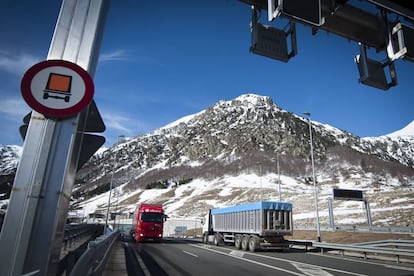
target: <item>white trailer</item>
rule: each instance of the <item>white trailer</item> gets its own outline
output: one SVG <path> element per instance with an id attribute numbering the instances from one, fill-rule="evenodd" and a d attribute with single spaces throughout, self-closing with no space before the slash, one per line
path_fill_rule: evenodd
<path id="1" fill-rule="evenodd" d="M 246 204 L 223 208 L 210 210 L 203 227 L 203 240 L 205 244 L 211 242 L 216 245 L 223 244 L 233 244 L 238 249 L 254 251 L 262 249 L 283 249 L 289 246 L 283 236 L 293 234 L 292 203 L 282 202 L 261 201 L 261 202 L 250 203 Z"/>

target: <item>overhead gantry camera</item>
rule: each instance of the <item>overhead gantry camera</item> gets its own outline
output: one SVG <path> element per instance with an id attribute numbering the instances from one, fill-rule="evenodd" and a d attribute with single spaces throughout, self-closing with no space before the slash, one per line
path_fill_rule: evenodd
<path id="1" fill-rule="evenodd" d="M 310 26 L 314 35 L 320 30 L 336 34 L 349 40 L 356 41 L 360 46 L 360 53 L 354 58 L 360 75 L 359 82 L 366 85 L 385 90 L 397 85 L 397 76 L 394 63 L 398 58 L 414 62 L 414 10 L 409 3 L 393 0 L 368 0 L 364 1 L 334 0 L 239 0 L 252 5 L 252 18 L 251 27 L 252 37 L 251 52 L 285 62 L 287 62 L 297 54 L 296 33 L 295 22 Z M 267 10 L 268 22 L 280 17 L 288 19 L 289 23 L 284 28 L 279 29 L 272 26 L 259 23 L 259 17 L 261 10 Z M 384 52 L 386 57 L 380 61 L 367 57 L 367 49 L 375 49 L 377 53 Z M 394 20 L 388 19 L 392 15 Z"/>

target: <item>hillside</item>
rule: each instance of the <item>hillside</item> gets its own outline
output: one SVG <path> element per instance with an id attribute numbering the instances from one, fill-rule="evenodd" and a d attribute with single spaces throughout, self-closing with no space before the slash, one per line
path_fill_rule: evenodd
<path id="1" fill-rule="evenodd" d="M 171 216 L 202 216 L 211 208 L 264 199 L 279 200 L 277 165 L 279 162 L 282 200 L 294 202 L 296 220 L 303 224 L 313 223 L 314 211 L 308 123 L 306 119 L 286 111 L 274 104 L 269 97 L 247 94 L 230 101 L 222 101 L 198 113 L 181 119 L 151 133 L 123 141 L 99 155 L 94 156 L 79 172 L 74 197 L 81 200 L 74 200 L 73 208 L 88 206 L 88 212 L 98 206 L 105 208 L 105 201 L 98 205 L 95 195 L 108 190 L 114 155 L 116 159 L 113 184 L 117 187 L 115 195 L 122 210 L 129 211 L 139 202 L 163 203 Z M 334 187 L 363 190 L 371 205 L 374 223 L 381 225 L 406 225 L 412 223 L 414 171 L 413 166 L 412 136 L 396 137 L 361 138 L 331 126 L 317 122 L 312 122 L 316 172 L 319 191 L 319 203 L 323 222 L 327 223 L 327 204 Z M 365 223 L 364 212 L 360 202 L 335 202 L 335 215 L 341 223 Z M 89 205 L 84 202 L 90 197 L 94 198 Z"/>
<path id="2" fill-rule="evenodd" d="M 71 209 L 82 215 L 97 211 L 105 212 L 110 182 L 113 175 L 113 209 L 129 212 L 140 202 L 163 203 L 170 217 L 203 217 L 209 209 L 260 200 L 281 200 L 292 202 L 294 207 L 294 217 L 297 224 L 314 225 L 314 197 L 310 157 L 309 128 L 307 119 L 284 110 L 273 102 L 271 98 L 247 93 L 229 101 L 221 101 L 196 114 L 187 116 L 151 133 L 127 139 L 95 154 L 78 173 L 72 197 Z M 332 188 L 337 188 L 362 190 L 370 205 L 374 226 L 404 226 L 413 224 L 414 196 L 414 128 L 412 123 L 404 129 L 386 136 L 362 138 L 329 125 L 312 121 L 316 178 L 318 187 L 319 207 L 322 225 L 328 223 L 328 201 L 332 196 Z M 361 202 L 351 201 L 334 201 L 335 223 L 349 225 L 366 224 L 365 212 Z M 13 175 L 15 169 L 0 174 L 4 179 Z M 1 156 L 11 156 L 10 152 Z M 7 164 L 14 162 L 8 159 Z"/>

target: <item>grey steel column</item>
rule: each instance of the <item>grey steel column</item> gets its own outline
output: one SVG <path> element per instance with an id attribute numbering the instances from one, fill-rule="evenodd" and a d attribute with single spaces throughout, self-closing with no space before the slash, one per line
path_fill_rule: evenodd
<path id="1" fill-rule="evenodd" d="M 329 217 L 329 221 L 331 230 L 334 230 L 335 225 L 334 224 L 333 206 L 333 200 L 332 198 L 328 198 L 328 203 Z"/>
<path id="2" fill-rule="evenodd" d="M 370 208 L 369 203 L 367 199 L 364 199 L 364 206 L 365 208 L 367 221 L 369 228 L 372 228 L 372 220 Z"/>
<path id="3" fill-rule="evenodd" d="M 1 272 L 7 275 L 21 275 L 26 273 L 34 275 L 55 275 L 59 258 L 65 222 L 72 188 L 74 183 L 84 129 L 89 108 L 74 117 L 62 120 L 47 119 L 43 115 L 33 111 L 26 135 L 21 161 L 17 170 L 9 205 L 0 239 L 0 262 Z M 73 62 L 84 68 L 93 77 L 95 73 L 106 15 L 109 7 L 109 0 L 64 0 L 62 5 L 47 59 L 61 59 Z"/>

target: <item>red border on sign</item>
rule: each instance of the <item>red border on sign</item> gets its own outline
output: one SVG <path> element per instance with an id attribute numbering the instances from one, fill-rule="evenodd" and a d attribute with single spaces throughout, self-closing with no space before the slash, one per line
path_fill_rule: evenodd
<path id="1" fill-rule="evenodd" d="M 74 63 L 68 61 L 62 60 L 47 60 L 36 64 L 31 67 L 24 75 L 21 82 L 21 92 L 24 99 L 28 105 L 36 111 L 48 117 L 64 118 L 73 116 L 80 112 L 90 104 L 93 98 L 94 92 L 94 85 L 93 81 L 88 72 L 78 65 Z M 31 84 L 33 79 L 37 73 L 46 68 L 56 66 L 64 67 L 68 68 L 76 72 L 81 78 L 84 82 L 85 86 L 85 92 L 83 97 L 78 103 L 71 107 L 63 109 L 54 109 L 43 105 L 36 100 L 33 95 L 31 88 Z"/>

